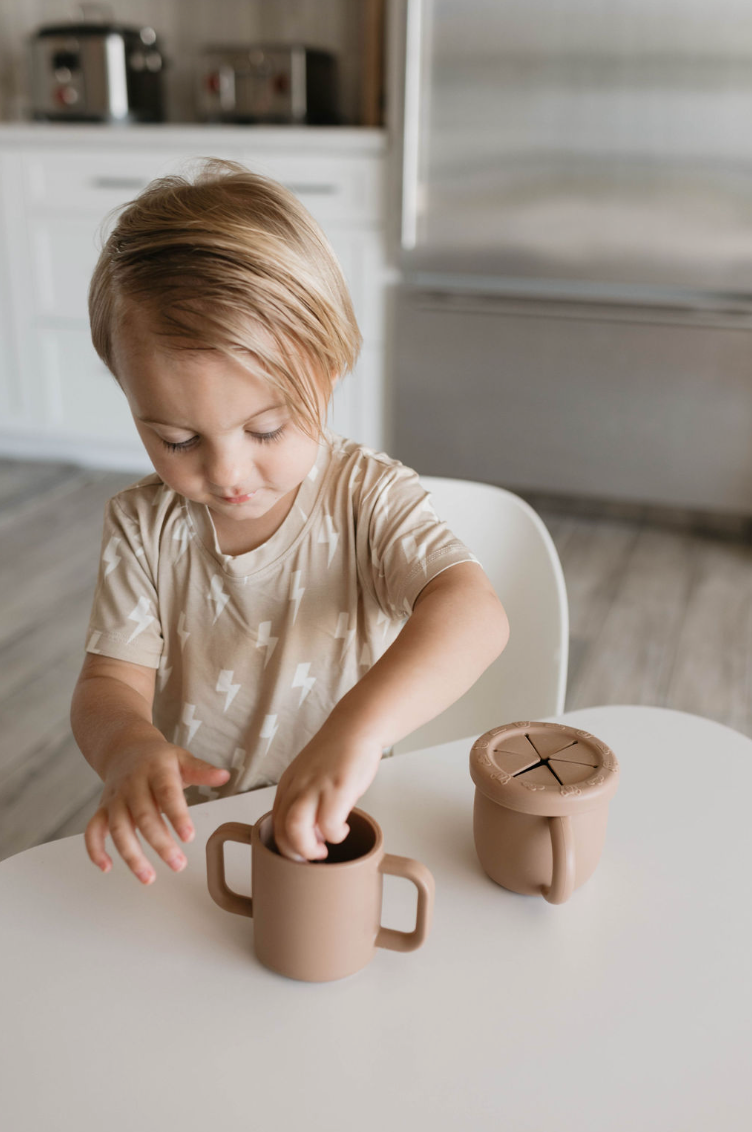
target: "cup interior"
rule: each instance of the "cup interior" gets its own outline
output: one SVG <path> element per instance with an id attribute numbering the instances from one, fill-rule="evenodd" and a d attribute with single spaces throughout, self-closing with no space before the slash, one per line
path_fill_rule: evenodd
<path id="1" fill-rule="evenodd" d="M 323 860 L 314 863 L 323 865 L 343 863 L 356 860 L 365 856 L 374 849 L 377 839 L 377 832 L 372 822 L 363 814 L 352 810 L 347 820 L 350 830 L 344 841 L 339 844 L 326 843 L 329 855 Z M 271 814 L 261 824 L 259 831 L 260 840 L 269 850 L 279 855 L 279 850 L 274 840 Z"/>

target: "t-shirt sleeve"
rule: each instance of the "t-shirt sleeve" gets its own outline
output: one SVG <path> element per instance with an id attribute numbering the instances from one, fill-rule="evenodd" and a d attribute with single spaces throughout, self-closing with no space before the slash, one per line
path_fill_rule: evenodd
<path id="1" fill-rule="evenodd" d="M 152 573 L 145 551 L 138 523 L 127 515 L 115 499 L 111 499 L 106 507 L 98 578 L 87 635 L 86 651 L 151 667 L 157 668 L 163 647 L 163 639 L 159 617 L 157 593 Z"/>
<path id="2" fill-rule="evenodd" d="M 456 564 L 479 561 L 437 515 L 433 507 L 430 494 L 422 485 L 416 472 L 402 465 L 387 469 L 363 500 L 363 514 L 360 518 L 362 531 L 366 518 L 368 535 L 367 546 L 361 545 L 361 570 L 380 607 L 393 619 L 401 619 L 411 614 L 416 599 L 427 583 L 446 569 Z"/>

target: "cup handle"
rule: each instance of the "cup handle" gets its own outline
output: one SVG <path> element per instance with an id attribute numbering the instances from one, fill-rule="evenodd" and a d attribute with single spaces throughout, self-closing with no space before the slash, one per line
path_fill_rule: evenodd
<path id="1" fill-rule="evenodd" d="M 400 877 L 410 880 L 416 885 L 418 891 L 416 921 L 416 928 L 411 932 L 406 932 L 381 926 L 375 941 L 375 946 L 402 952 L 406 952 L 418 949 L 425 941 L 430 930 L 433 909 L 435 885 L 433 876 L 423 864 L 409 858 L 385 854 L 380 865 L 380 871 L 384 874 Z"/>
<path id="2" fill-rule="evenodd" d="M 253 898 L 236 893 L 228 887 L 225 876 L 224 845 L 227 840 L 250 845 L 254 826 L 243 823 L 229 821 L 217 828 L 208 839 L 206 845 L 207 881 L 209 892 L 213 900 L 223 909 L 228 912 L 253 917 Z"/>
<path id="3" fill-rule="evenodd" d="M 553 864 L 551 885 L 543 888 L 543 894 L 548 903 L 559 904 L 566 902 L 570 897 L 574 889 L 576 863 L 574 838 L 570 816 L 548 818 L 552 846 Z"/>

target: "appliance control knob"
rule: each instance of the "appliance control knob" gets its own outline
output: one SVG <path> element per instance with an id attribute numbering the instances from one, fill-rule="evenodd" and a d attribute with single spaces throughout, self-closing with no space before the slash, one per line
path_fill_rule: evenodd
<path id="1" fill-rule="evenodd" d="M 153 73 L 157 73 L 162 69 L 163 62 L 161 54 L 157 51 L 153 51 L 146 54 L 145 61 L 146 69 Z"/>
<path id="2" fill-rule="evenodd" d="M 140 72 L 144 70 L 146 61 L 143 52 L 137 50 L 132 52 L 128 60 L 130 67 L 133 71 Z"/>
<path id="3" fill-rule="evenodd" d="M 72 78 L 72 73 L 70 69 L 66 67 L 57 67 L 54 72 L 54 77 L 57 82 L 61 84 L 69 84 Z"/>
<path id="4" fill-rule="evenodd" d="M 65 107 L 73 105 L 78 101 L 79 97 L 78 91 L 70 86 L 60 86 L 55 91 L 55 97 L 58 102 Z"/>
<path id="5" fill-rule="evenodd" d="M 150 27 L 145 27 L 140 30 L 139 35 L 141 42 L 148 46 L 152 45 L 156 42 L 157 36 L 155 30 Z"/>

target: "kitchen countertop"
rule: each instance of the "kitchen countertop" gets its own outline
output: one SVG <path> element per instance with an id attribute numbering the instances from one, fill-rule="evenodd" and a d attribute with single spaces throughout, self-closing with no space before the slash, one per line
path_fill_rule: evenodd
<path id="1" fill-rule="evenodd" d="M 279 149 L 289 152 L 292 142 L 297 152 L 319 152 L 324 148 L 331 152 L 377 154 L 386 152 L 388 135 L 384 129 L 367 127 L 297 127 L 195 123 L 174 123 L 111 125 L 106 123 L 63 123 L 0 121 L 0 144 L 21 146 L 34 143 L 52 147 L 67 146 L 72 142 L 79 146 L 97 146 L 106 141 L 120 147 L 157 148 L 169 144 L 194 146 L 204 144 L 209 137 L 213 143 L 242 143 L 251 139 L 262 144 L 265 150 Z"/>

